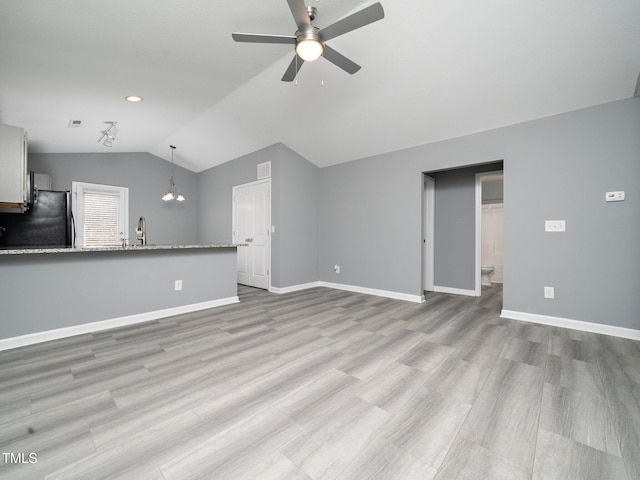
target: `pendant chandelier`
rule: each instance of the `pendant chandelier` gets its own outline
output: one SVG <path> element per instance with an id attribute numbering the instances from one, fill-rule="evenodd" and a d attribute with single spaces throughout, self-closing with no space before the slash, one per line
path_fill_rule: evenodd
<path id="1" fill-rule="evenodd" d="M 176 148 L 174 145 L 169 145 L 171 149 L 171 175 L 169 183 L 169 189 L 162 198 L 162 200 L 167 201 L 175 200 L 181 202 L 186 199 L 182 193 L 178 190 L 177 196 L 175 192 L 174 171 L 174 152 Z"/>

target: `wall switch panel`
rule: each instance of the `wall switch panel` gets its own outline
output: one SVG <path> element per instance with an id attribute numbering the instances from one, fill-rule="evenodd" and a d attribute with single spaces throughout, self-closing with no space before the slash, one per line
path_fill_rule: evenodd
<path id="1" fill-rule="evenodd" d="M 553 299 L 555 294 L 554 291 L 554 287 L 549 287 L 545 286 L 544 289 L 544 298 Z"/>
<path id="2" fill-rule="evenodd" d="M 546 221 L 545 222 L 545 232 L 565 232 L 566 230 L 566 221 L 564 220 L 548 220 Z"/>
<path id="3" fill-rule="evenodd" d="M 624 201 L 625 199 L 625 192 L 623 191 L 614 191 L 612 192 L 606 192 L 605 198 L 607 202 L 615 202 Z"/>
<path id="4" fill-rule="evenodd" d="M 179 291 L 182 290 L 182 280 L 175 280 L 175 285 L 174 287 L 175 291 Z"/>

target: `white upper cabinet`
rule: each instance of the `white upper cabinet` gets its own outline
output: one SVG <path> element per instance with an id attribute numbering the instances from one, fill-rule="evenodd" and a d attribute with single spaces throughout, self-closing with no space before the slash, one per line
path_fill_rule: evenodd
<path id="1" fill-rule="evenodd" d="M 22 213 L 28 208 L 27 199 L 28 192 L 27 157 L 27 135 L 23 128 L 0 124 L 0 212 L 11 212 Z"/>

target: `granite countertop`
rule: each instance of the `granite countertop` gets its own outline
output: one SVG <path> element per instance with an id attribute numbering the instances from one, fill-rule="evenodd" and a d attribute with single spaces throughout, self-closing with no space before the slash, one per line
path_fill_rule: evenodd
<path id="1" fill-rule="evenodd" d="M 37 247 L 12 247 L 0 248 L 0 255 L 44 254 L 73 253 L 112 252 L 125 252 L 136 251 L 159 250 L 205 249 L 220 248 L 234 248 L 240 246 L 244 246 L 247 244 L 206 244 L 204 245 L 131 245 L 124 247 L 117 246 L 85 248 L 76 248 L 67 246 Z"/>

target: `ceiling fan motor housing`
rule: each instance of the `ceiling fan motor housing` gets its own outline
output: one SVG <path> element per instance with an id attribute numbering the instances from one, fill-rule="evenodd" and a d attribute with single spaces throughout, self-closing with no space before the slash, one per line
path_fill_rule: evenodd
<path id="1" fill-rule="evenodd" d="M 296 43 L 299 43 L 305 40 L 311 40 L 321 42 L 319 35 L 319 30 L 317 27 L 311 26 L 310 29 L 304 32 L 298 31 L 296 33 Z"/>

